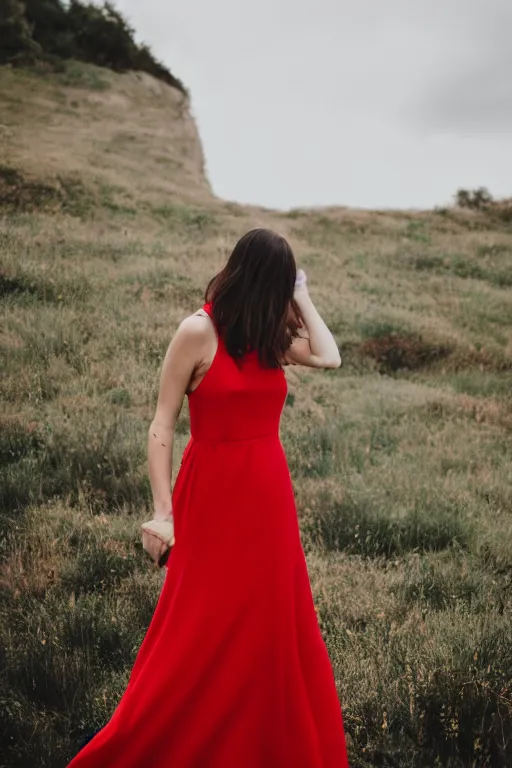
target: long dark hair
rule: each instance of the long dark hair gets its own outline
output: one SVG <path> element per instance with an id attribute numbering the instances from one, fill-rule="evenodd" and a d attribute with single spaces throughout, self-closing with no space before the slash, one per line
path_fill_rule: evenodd
<path id="1" fill-rule="evenodd" d="M 210 280 L 205 292 L 205 300 L 212 303 L 212 317 L 230 355 L 237 361 L 247 352 L 256 350 L 263 365 L 274 368 L 281 367 L 281 358 L 305 323 L 293 297 L 297 268 L 293 252 L 286 239 L 271 230 L 259 228 L 249 231 L 237 242 L 224 268 Z"/>

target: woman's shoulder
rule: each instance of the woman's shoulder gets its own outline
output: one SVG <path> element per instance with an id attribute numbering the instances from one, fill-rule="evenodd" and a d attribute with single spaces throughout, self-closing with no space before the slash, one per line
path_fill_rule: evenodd
<path id="1" fill-rule="evenodd" d="M 182 319 L 176 332 L 184 342 L 190 342 L 198 344 L 207 343 L 215 334 L 215 330 L 211 319 L 205 308 L 201 308 Z"/>
<path id="2" fill-rule="evenodd" d="M 212 323 L 207 314 L 195 312 L 182 319 L 177 328 L 170 343 L 175 352 L 193 360 L 198 361 L 209 358 L 211 354 L 211 349 L 216 346 L 216 335 Z"/>
<path id="3" fill-rule="evenodd" d="M 202 307 L 194 312 L 184 317 L 180 322 L 178 327 L 182 334 L 195 336 L 204 334 L 204 329 L 206 329 L 212 325 L 211 320 L 207 312 Z"/>

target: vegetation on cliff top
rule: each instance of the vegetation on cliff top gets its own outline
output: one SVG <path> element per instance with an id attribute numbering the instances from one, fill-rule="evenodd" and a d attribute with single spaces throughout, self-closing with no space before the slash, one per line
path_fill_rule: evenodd
<path id="1" fill-rule="evenodd" d="M 185 87 L 163 64 L 157 61 L 147 45 L 136 44 L 134 31 L 123 16 L 110 1 L 100 6 L 73 0 L 68 5 L 58 0 L 4 0 L 0 6 L 0 63 L 10 63 L 14 65 L 44 65 L 57 69 L 65 60 L 74 59 L 106 67 L 119 72 L 134 70 L 144 71 L 186 93 Z"/>

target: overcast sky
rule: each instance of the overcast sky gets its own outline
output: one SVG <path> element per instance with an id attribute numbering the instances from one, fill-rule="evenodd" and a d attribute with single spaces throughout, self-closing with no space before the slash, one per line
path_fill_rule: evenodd
<path id="1" fill-rule="evenodd" d="M 495 197 L 512 196 L 512 0 L 245 0 L 117 0 L 116 6 L 126 14 L 141 40 L 149 43 L 155 54 L 188 86 L 207 161 L 208 176 L 216 194 L 230 200 L 284 209 L 300 206 L 341 205 L 369 208 L 419 208 L 450 203 L 457 188 L 487 186 Z"/>

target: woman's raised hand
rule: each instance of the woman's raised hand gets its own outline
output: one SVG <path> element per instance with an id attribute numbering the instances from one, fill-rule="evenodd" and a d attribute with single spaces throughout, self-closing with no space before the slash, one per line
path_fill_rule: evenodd
<path id="1" fill-rule="evenodd" d="M 307 279 L 305 271 L 302 269 L 297 270 L 294 293 L 295 298 L 298 293 L 299 295 L 307 290 Z"/>

